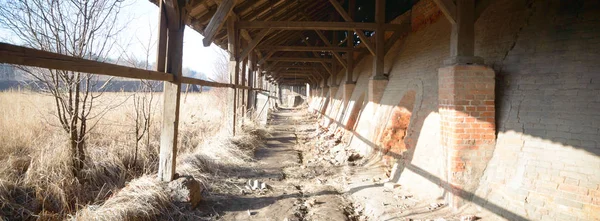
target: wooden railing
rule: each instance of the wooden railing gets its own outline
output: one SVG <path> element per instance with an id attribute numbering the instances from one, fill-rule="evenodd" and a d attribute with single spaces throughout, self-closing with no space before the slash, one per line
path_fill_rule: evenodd
<path id="1" fill-rule="evenodd" d="M 109 76 L 162 81 L 174 81 L 174 75 L 157 71 L 134 68 L 125 66 L 102 62 L 74 57 L 66 55 L 14 45 L 6 43 L 0 43 L 0 63 L 12 64 L 60 70 L 80 72 L 105 75 Z M 261 88 L 251 88 L 247 86 L 216 82 L 209 81 L 187 77 L 181 77 L 181 83 L 212 87 L 242 89 L 260 91 L 268 91 Z"/>
<path id="2" fill-rule="evenodd" d="M 173 179 L 175 172 L 175 166 L 177 139 L 179 108 L 179 99 L 181 92 L 178 85 L 184 84 L 223 88 L 232 88 L 236 93 L 239 89 L 244 90 L 270 93 L 269 90 L 242 85 L 227 83 L 214 82 L 182 76 L 180 68 L 173 73 L 169 73 L 165 67 L 165 57 L 173 55 L 158 56 L 157 64 L 162 66 L 157 67 L 158 71 L 164 68 L 165 72 L 141 69 L 86 59 L 40 50 L 4 43 L 0 43 L 0 63 L 3 63 L 77 72 L 96 74 L 118 77 L 162 81 L 165 83 L 163 107 L 163 126 L 161 129 L 161 143 L 158 176 L 160 180 L 169 181 Z M 236 98 L 234 98 L 234 109 L 233 113 L 235 117 L 240 112 L 235 108 Z M 265 88 L 272 88 L 273 85 L 260 84 Z M 158 48 L 159 52 L 166 50 L 164 45 Z M 235 132 L 236 123 L 234 118 L 233 127 Z M 178 61 L 181 66 L 181 56 L 180 54 Z M 165 31 L 164 27 L 161 31 Z"/>

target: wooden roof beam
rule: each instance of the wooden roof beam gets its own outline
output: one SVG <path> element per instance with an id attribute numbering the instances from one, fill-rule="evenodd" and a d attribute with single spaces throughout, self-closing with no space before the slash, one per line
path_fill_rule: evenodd
<path id="1" fill-rule="evenodd" d="M 449 21 L 453 24 L 456 24 L 456 17 L 457 17 L 456 13 L 457 8 L 456 5 L 453 0 L 433 0 L 438 6 L 448 20 Z"/>
<path id="2" fill-rule="evenodd" d="M 270 52 L 266 54 L 263 58 L 258 61 L 258 65 L 261 66 L 262 66 L 263 63 L 265 63 L 265 61 L 269 59 L 275 52 L 276 51 L 270 51 Z"/>
<path id="3" fill-rule="evenodd" d="M 333 47 L 331 43 L 329 41 L 319 30 L 315 30 L 315 31 L 317 34 L 324 42 L 328 47 Z M 347 66 L 345 62 L 337 52 L 334 52 L 332 53 L 334 56 L 344 68 L 347 68 Z"/>
<path id="4" fill-rule="evenodd" d="M 405 36 L 411 31 L 411 27 L 410 20 L 408 19 L 404 21 L 402 21 L 402 26 L 404 27 L 398 30 L 394 31 L 393 35 L 386 41 L 385 46 L 385 50 L 384 54 L 387 54 L 392 47 L 398 39 L 399 39 L 403 36 Z"/>
<path id="5" fill-rule="evenodd" d="M 280 37 L 280 35 L 279 34 L 284 32 L 286 30 L 277 30 L 279 31 L 270 38 L 265 41 L 264 40 L 264 44 L 277 45 L 282 42 L 289 41 L 296 35 L 292 32 L 288 32 L 284 35 Z M 280 16 L 274 18 L 272 19 L 279 20 L 290 20 L 298 16 L 296 15 L 301 12 L 299 8 L 312 8 L 315 6 L 314 1 L 310 1 L 311 4 L 303 4 L 299 6 L 294 8 L 295 9 L 291 11 Z M 322 11 L 320 10 L 315 10 L 314 13 L 318 13 Z M 269 19 L 271 18 L 270 16 Z"/>
<path id="6" fill-rule="evenodd" d="M 324 58 L 318 58 L 300 57 L 273 57 L 269 59 L 270 61 L 289 62 L 329 62 L 329 63 L 334 61 L 332 59 Z"/>
<path id="7" fill-rule="evenodd" d="M 375 47 L 367 37 L 362 30 L 358 29 L 352 29 L 359 37 L 361 41 L 371 53 L 371 54 L 375 55 Z M 353 22 L 352 16 L 351 18 L 349 14 L 348 14 L 337 0 L 329 0 L 329 2 L 333 5 L 335 9 L 342 17 L 345 21 L 349 22 Z"/>
<path id="8" fill-rule="evenodd" d="M 263 50 L 285 51 L 302 51 L 311 52 L 328 51 L 343 52 L 347 52 L 352 50 L 345 47 L 325 46 L 326 47 L 320 46 L 260 46 L 256 49 Z"/>
<path id="9" fill-rule="evenodd" d="M 231 12 L 235 4 L 235 0 L 223 0 L 217 9 L 215 15 L 211 19 L 204 31 L 204 36 L 203 43 L 205 47 L 208 47 L 213 41 L 219 29 L 221 28 L 230 12 Z"/>
<path id="10" fill-rule="evenodd" d="M 308 21 L 243 21 L 239 21 L 237 27 L 239 29 L 264 29 L 268 28 L 282 30 L 340 30 L 357 29 L 372 30 L 376 30 L 378 25 L 375 23 L 351 22 L 330 22 Z M 400 26 L 396 24 L 385 24 L 381 26 L 385 30 L 397 30 Z"/>
<path id="11" fill-rule="evenodd" d="M 242 52 L 239 58 L 239 60 L 241 60 L 245 59 L 264 37 L 269 33 L 270 29 L 264 29 L 256 36 Z"/>
<path id="12" fill-rule="evenodd" d="M 326 71 L 330 74 L 332 74 L 332 70 L 331 69 L 326 62 L 319 62 Z M 303 42 L 308 46 L 312 46 L 309 42 L 305 40 L 307 38 L 303 35 L 300 36 L 302 37 L 304 41 Z M 319 57 L 317 53 L 318 52 L 312 52 L 315 57 Z"/>
<path id="13" fill-rule="evenodd" d="M 281 10 L 281 9 L 289 6 L 291 4 L 282 4 L 287 0 L 279 0 L 274 4 L 268 1 L 265 3 L 257 7 L 257 9 L 246 15 L 241 15 L 241 20 L 254 20 L 254 19 L 270 10 L 275 11 Z"/>

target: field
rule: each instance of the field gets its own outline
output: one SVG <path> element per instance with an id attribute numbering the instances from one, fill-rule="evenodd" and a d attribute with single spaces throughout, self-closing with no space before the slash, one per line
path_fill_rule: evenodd
<path id="1" fill-rule="evenodd" d="M 92 128 L 86 139 L 87 157 L 83 171 L 83 178 L 79 179 L 75 178 L 70 169 L 68 138 L 65 131 L 59 127 L 53 97 L 48 95 L 32 92 L 13 92 L 0 92 L 0 219 L 45 219 L 56 220 L 68 218 L 81 219 L 97 218 L 120 219 L 153 219 L 160 215 L 166 215 L 164 210 L 169 204 L 168 199 L 160 198 L 163 193 L 150 191 L 158 187 L 152 176 L 157 171 L 162 102 L 161 93 L 153 94 L 149 133 L 139 141 L 136 150 L 134 93 L 105 93 L 99 99 L 95 108 L 97 117 L 91 121 Z M 248 133 L 233 140 L 229 137 L 226 92 L 213 90 L 209 92 L 182 94 L 181 101 L 178 158 L 178 171 L 192 175 L 201 181 L 209 188 L 220 188 L 207 182 L 223 170 L 222 164 L 228 164 L 228 170 L 240 164 L 250 165 L 250 156 L 259 138 L 258 133 Z M 159 204 L 136 208 L 136 200 L 146 203 L 150 196 Z M 101 209 L 90 208 L 118 206 L 122 213 L 105 212 Z M 127 198 L 116 203 L 111 198 L 119 198 L 119 193 Z M 119 192 L 125 186 L 136 186 L 142 189 L 131 188 Z M 214 159 L 222 159 L 219 166 L 214 163 Z M 141 192 L 151 195 L 145 197 Z M 123 193 L 131 190 L 135 193 Z"/>

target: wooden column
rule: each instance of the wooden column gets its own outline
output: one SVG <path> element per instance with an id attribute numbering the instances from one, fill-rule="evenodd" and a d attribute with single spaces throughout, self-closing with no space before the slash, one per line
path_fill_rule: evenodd
<path id="1" fill-rule="evenodd" d="M 241 105 L 241 117 L 247 116 L 246 115 L 247 107 L 246 100 L 247 90 L 245 89 L 241 89 L 241 91 L 239 101 Z M 243 86 L 247 86 L 247 80 L 246 76 L 248 69 L 248 59 L 243 59 L 242 62 L 241 79 L 241 83 Z"/>
<path id="2" fill-rule="evenodd" d="M 230 73 L 229 77 L 230 79 L 230 83 L 237 85 L 238 81 L 239 62 L 237 59 L 238 30 L 235 27 L 235 16 L 229 16 L 227 23 L 228 45 L 228 50 L 230 54 L 229 68 L 228 69 Z M 236 128 L 237 116 L 236 112 L 237 108 L 237 95 L 238 89 L 233 87 L 231 96 L 232 108 L 232 135 L 235 136 L 236 132 Z"/>
<path id="3" fill-rule="evenodd" d="M 353 81 L 354 61 L 354 31 L 352 30 L 348 30 L 347 38 L 346 43 L 347 43 L 347 47 L 349 50 L 346 55 L 347 56 L 346 65 L 346 84 L 355 84 L 354 79 Z M 349 0 L 348 5 L 348 14 L 350 18 L 354 19 L 355 4 L 355 0 Z"/>
<path id="4" fill-rule="evenodd" d="M 337 81 L 338 71 L 339 73 L 337 62 L 333 62 L 330 64 L 332 64 L 331 68 L 332 72 L 331 85 L 333 87 L 337 87 L 338 85 Z M 337 31 L 333 31 L 332 36 L 332 45 L 338 45 L 339 42 L 338 35 Z M 336 53 L 338 52 L 334 52 L 332 53 Z"/>
<path id="5" fill-rule="evenodd" d="M 248 84 L 248 88 L 254 88 L 255 84 L 255 72 L 256 67 L 255 63 L 256 61 L 256 57 L 255 53 L 250 53 L 249 62 Z M 251 89 L 249 89 L 248 92 L 247 102 L 248 108 L 246 109 L 250 112 L 253 112 L 255 108 L 254 105 L 255 92 Z M 252 116 L 251 113 L 248 113 L 248 116 Z"/>
<path id="6" fill-rule="evenodd" d="M 160 142 L 160 152 L 158 178 L 163 181 L 170 181 L 174 178 L 176 161 L 179 114 L 179 107 L 181 84 L 182 54 L 183 48 L 184 24 L 182 20 L 181 12 L 177 11 L 175 15 L 167 18 L 167 14 L 165 11 L 164 3 L 160 4 L 160 15 L 159 46 L 157 54 L 157 70 L 162 69 L 174 76 L 174 80 L 170 82 L 164 82 L 163 103 L 163 115 Z M 177 22 L 165 22 L 173 19 L 177 19 Z M 178 11 L 180 7 L 175 7 Z"/>
<path id="7" fill-rule="evenodd" d="M 483 64 L 483 58 L 474 56 L 474 27 L 476 19 L 480 13 L 484 10 L 487 4 L 478 5 L 480 10 L 476 11 L 476 7 L 475 0 L 456 0 L 456 3 L 449 0 L 435 0 L 435 1 L 452 25 L 450 48 L 450 57 L 444 62 L 446 65 L 465 64 Z"/>
<path id="8" fill-rule="evenodd" d="M 385 23 L 385 0 L 376 0 L 375 20 L 377 24 L 377 29 L 375 33 L 375 43 L 376 51 L 375 56 L 373 62 L 374 62 L 373 67 L 373 73 L 372 78 L 378 80 L 387 80 L 387 76 L 385 76 L 384 71 L 385 42 L 385 32 L 383 27 Z"/>
<path id="9" fill-rule="evenodd" d="M 385 45 L 385 32 L 383 28 L 385 24 L 385 0 L 376 0 L 376 7 L 375 18 L 377 25 L 377 29 L 375 34 L 376 42 L 376 51 L 375 55 L 373 59 L 373 74 L 369 80 L 368 87 L 368 101 L 370 102 L 379 103 L 383 95 L 384 90 L 387 86 L 388 80 L 388 76 L 384 74 L 384 67 Z"/>

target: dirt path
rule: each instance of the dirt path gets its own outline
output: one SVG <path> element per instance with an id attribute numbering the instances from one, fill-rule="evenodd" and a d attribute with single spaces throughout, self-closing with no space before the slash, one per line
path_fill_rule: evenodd
<path id="1" fill-rule="evenodd" d="M 318 171 L 313 168 L 309 168 L 303 165 L 303 153 L 298 146 L 299 137 L 305 137 L 312 132 L 309 128 L 314 128 L 313 122 L 307 119 L 309 115 L 305 111 L 282 109 L 272 114 L 268 123 L 271 135 L 267 140 L 264 148 L 260 148 L 254 153 L 259 165 L 256 171 L 245 174 L 235 174 L 238 180 L 240 191 L 227 194 L 215 194 L 208 197 L 199 207 L 204 208 L 205 212 L 213 214 L 206 219 L 231 220 L 275 220 L 279 221 L 286 220 L 290 221 L 297 220 L 353 220 L 353 212 L 351 204 L 340 192 L 335 186 L 325 184 L 323 177 L 331 173 L 322 170 Z M 254 180 L 258 181 L 257 189 L 246 188 L 246 180 L 250 180 L 250 187 L 254 186 Z M 259 189 L 263 182 L 269 187 L 263 190 Z"/>
<path id="2" fill-rule="evenodd" d="M 246 168 L 239 168 L 230 174 L 225 174 L 221 177 L 227 177 L 227 181 L 224 185 L 235 186 L 212 192 L 204 199 L 199 207 L 205 220 L 274 220 L 278 221 L 313 220 L 357 221 L 376 220 L 461 220 L 461 214 L 477 214 L 477 211 L 462 211 L 456 212 L 445 206 L 442 199 L 421 199 L 402 187 L 385 188 L 386 177 L 380 163 L 358 156 L 330 132 L 320 130 L 316 131 L 316 120 L 304 109 L 282 109 L 271 114 L 267 124 L 271 135 L 266 141 L 266 145 L 255 152 L 256 163 Z M 268 188 L 260 190 L 263 182 Z"/>

